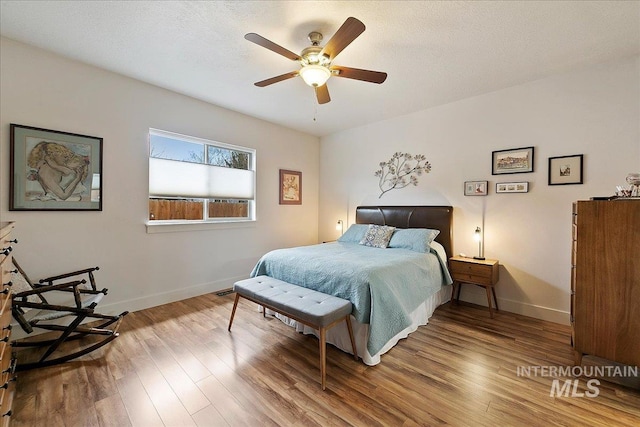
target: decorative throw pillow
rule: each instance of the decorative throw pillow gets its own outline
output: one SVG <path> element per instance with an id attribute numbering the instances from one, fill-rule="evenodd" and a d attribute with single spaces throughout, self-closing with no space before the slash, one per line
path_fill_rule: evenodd
<path id="1" fill-rule="evenodd" d="M 363 238 L 360 242 L 360 244 L 367 246 L 379 248 L 386 248 L 395 230 L 395 227 L 383 226 L 369 224 L 368 229 Z"/>
<path id="2" fill-rule="evenodd" d="M 416 252 L 429 253 L 431 248 L 430 246 L 434 239 L 440 232 L 438 230 L 419 228 L 413 228 L 411 229 L 399 229 L 395 231 L 389 243 L 389 248 L 402 248 L 411 250 Z"/>
<path id="3" fill-rule="evenodd" d="M 337 239 L 338 242 L 347 243 L 358 243 L 362 240 L 368 229 L 368 224 L 352 224 L 347 230 L 341 237 Z"/>

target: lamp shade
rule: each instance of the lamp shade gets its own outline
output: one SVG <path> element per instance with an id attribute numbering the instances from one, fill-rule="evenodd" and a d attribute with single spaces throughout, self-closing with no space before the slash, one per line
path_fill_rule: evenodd
<path id="1" fill-rule="evenodd" d="M 483 260 L 485 259 L 484 255 L 483 244 L 483 240 L 482 231 L 480 227 L 476 227 L 475 231 L 474 232 L 474 238 L 478 243 L 478 256 L 474 256 L 474 259 Z"/>
<path id="2" fill-rule="evenodd" d="M 306 65 L 308 66 L 303 66 L 299 73 L 301 77 L 302 77 L 306 84 L 313 87 L 318 87 L 324 85 L 331 75 L 331 71 L 326 67 L 319 65 Z"/>

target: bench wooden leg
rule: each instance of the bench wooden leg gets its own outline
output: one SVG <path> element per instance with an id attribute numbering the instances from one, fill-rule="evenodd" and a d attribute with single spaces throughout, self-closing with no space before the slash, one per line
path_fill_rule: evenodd
<path id="1" fill-rule="evenodd" d="M 347 315 L 345 318 L 352 346 L 355 361 L 356 360 L 358 360 L 358 355 L 354 337 L 351 321 L 350 319 L 351 315 Z"/>
<path id="2" fill-rule="evenodd" d="M 325 390 L 326 374 L 326 328 L 321 326 L 319 330 L 320 340 L 320 356 L 321 378 L 321 382 L 322 390 Z"/>
<path id="3" fill-rule="evenodd" d="M 228 327 L 228 331 L 230 332 L 232 324 L 236 310 L 237 306 L 240 296 L 237 292 L 236 294 L 232 311 Z"/>

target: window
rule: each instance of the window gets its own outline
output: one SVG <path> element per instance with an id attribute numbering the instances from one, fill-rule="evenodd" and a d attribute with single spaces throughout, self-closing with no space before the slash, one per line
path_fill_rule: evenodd
<path id="1" fill-rule="evenodd" d="M 255 150 L 154 129 L 150 129 L 149 136 L 150 145 L 149 162 L 149 223 L 172 222 L 222 222 L 255 220 Z"/>

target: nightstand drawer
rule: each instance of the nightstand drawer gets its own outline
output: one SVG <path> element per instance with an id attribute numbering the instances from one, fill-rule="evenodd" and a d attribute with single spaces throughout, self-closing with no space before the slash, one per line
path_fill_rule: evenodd
<path id="1" fill-rule="evenodd" d="M 481 284 L 492 285 L 492 281 L 491 274 L 487 275 L 476 275 L 464 273 L 452 272 L 452 279 L 462 282 L 475 283 Z"/>
<path id="2" fill-rule="evenodd" d="M 451 260 L 450 267 L 452 273 L 459 273 L 490 278 L 492 274 L 493 267 L 490 265 L 471 263 L 453 260 Z"/>
<path id="3" fill-rule="evenodd" d="M 498 280 L 498 262 L 493 260 L 482 261 L 478 261 L 471 259 L 462 259 L 455 257 L 450 259 L 450 272 L 453 279 L 462 282 L 474 283 L 493 286 Z"/>

